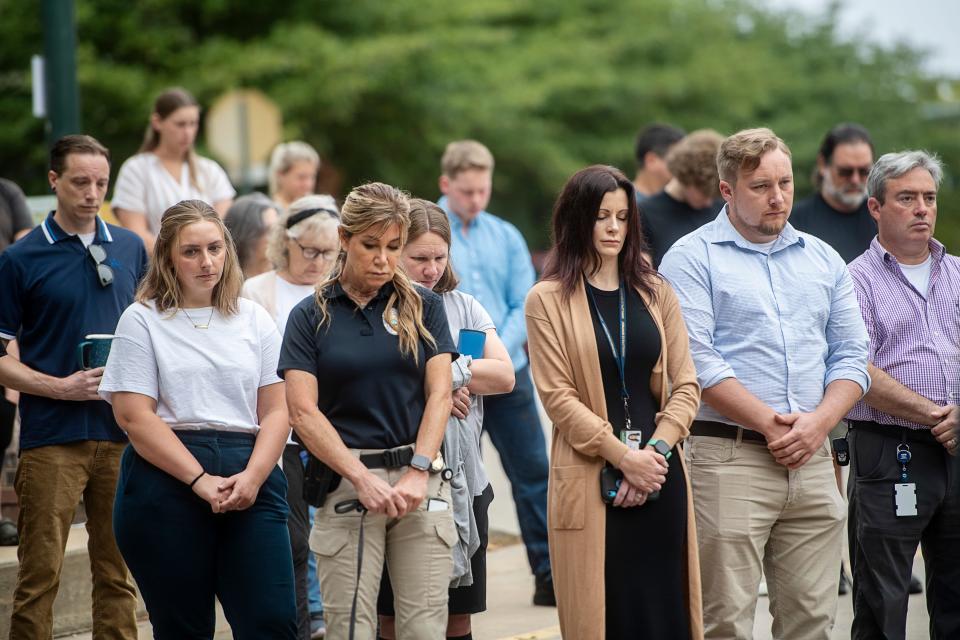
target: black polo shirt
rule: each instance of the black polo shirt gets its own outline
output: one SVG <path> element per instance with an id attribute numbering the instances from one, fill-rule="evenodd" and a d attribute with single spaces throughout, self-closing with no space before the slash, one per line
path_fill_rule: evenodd
<path id="1" fill-rule="evenodd" d="M 123 311 L 132 303 L 137 286 L 147 267 L 147 257 L 142 240 L 130 231 L 107 224 L 97 217 L 94 243 L 102 246 L 107 255 L 106 262 L 114 272 L 114 282 L 105 288 L 100 285 L 94 262 L 79 237 L 67 233 L 56 224 L 52 212 L 42 223 L 0 255 L 0 338 L 18 339 L 21 361 L 33 369 L 54 377 L 65 377 L 79 370 L 77 347 L 88 333 L 112 334 Z M 125 441 L 125 436 L 115 422 L 110 405 L 104 401 L 64 401 L 23 393 L 20 399 L 21 426 L 20 449 L 88 440 Z"/>
<path id="2" fill-rule="evenodd" d="M 317 377 L 319 409 L 333 425 L 348 448 L 378 449 L 413 444 L 416 440 L 426 401 L 424 386 L 426 361 L 439 354 L 450 353 L 456 358 L 458 354 L 451 338 L 442 299 L 426 288 L 416 287 L 423 300 L 423 323 L 436 342 L 435 348 L 421 338 L 418 348 L 418 362 L 400 352 L 399 339 L 383 318 L 387 303 L 394 288 L 392 282 L 383 286 L 365 308 L 360 309 L 337 282 L 325 291 L 330 322 L 319 329 L 320 314 L 313 297 L 305 298 L 289 313 L 277 370 L 282 378 L 289 369 L 305 371 Z"/>
<path id="3" fill-rule="evenodd" d="M 831 245 L 848 264 L 867 250 L 877 233 L 877 224 L 870 214 L 866 198 L 857 210 L 850 212 L 843 212 L 835 209 L 827 203 L 819 192 L 795 204 L 789 218 L 790 224 L 796 229 L 816 236 Z"/>

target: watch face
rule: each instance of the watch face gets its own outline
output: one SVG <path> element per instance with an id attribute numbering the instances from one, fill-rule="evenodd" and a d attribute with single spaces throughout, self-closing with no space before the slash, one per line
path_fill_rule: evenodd
<path id="1" fill-rule="evenodd" d="M 414 455 L 411 460 L 410 465 L 411 466 L 419 470 L 424 471 L 429 470 L 431 462 L 426 456 L 422 455 Z"/>

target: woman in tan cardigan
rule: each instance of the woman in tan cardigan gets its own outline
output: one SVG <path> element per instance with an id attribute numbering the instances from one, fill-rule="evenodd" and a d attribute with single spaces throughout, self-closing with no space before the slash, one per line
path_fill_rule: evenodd
<path id="1" fill-rule="evenodd" d="M 699 570 L 691 494 L 679 446 L 696 414 L 700 396 L 683 319 L 672 288 L 654 272 L 642 254 L 644 246 L 632 182 L 614 167 L 591 166 L 570 178 L 555 204 L 553 223 L 554 246 L 542 279 L 529 293 L 525 309 L 534 382 L 553 427 L 548 516 L 551 559 L 563 637 L 575 640 L 637 638 L 664 640 L 703 638 Z M 601 472 L 621 479 L 606 503 L 601 496 Z"/>

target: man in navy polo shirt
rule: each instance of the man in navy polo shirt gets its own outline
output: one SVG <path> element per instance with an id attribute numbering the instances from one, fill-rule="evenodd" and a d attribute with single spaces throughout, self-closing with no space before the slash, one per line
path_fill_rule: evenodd
<path id="1" fill-rule="evenodd" d="M 129 231 L 104 223 L 97 215 L 107 191 L 110 167 L 108 150 L 91 136 L 73 135 L 59 139 L 51 151 L 48 179 L 57 199 L 57 209 L 20 241 L 0 255 L 0 341 L 19 340 L 21 363 L 4 363 L 12 387 L 21 391 L 20 459 L 15 482 L 20 508 L 18 523 L 20 568 L 14 597 L 10 639 L 32 640 L 52 637 L 53 611 L 69 528 L 81 498 L 85 505 L 93 585 L 93 638 L 137 638 L 135 589 L 115 542 L 112 525 L 112 509 L 121 453 L 127 440 L 116 424 L 109 405 L 98 398 L 96 391 L 104 368 L 79 370 L 78 345 L 88 334 L 112 334 L 123 310 L 133 302 L 135 290 L 148 264 L 143 242 Z"/>

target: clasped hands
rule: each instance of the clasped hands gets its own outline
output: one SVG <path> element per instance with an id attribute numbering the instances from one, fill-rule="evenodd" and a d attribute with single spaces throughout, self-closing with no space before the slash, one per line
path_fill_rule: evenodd
<path id="1" fill-rule="evenodd" d="M 256 500 L 262 481 L 257 481 L 250 470 L 245 470 L 237 474 L 227 477 L 205 474 L 197 480 L 192 489 L 198 496 L 208 503 L 214 513 L 222 513 L 234 510 L 244 510 L 251 506 Z"/>
<path id="2" fill-rule="evenodd" d="M 650 493 L 660 490 L 666 479 L 666 475 L 669 468 L 665 457 L 649 446 L 639 451 L 630 450 L 624 455 L 619 464 L 619 468 L 624 477 L 617 494 L 613 502 L 613 506 L 626 508 L 640 506 L 645 503 Z"/>

